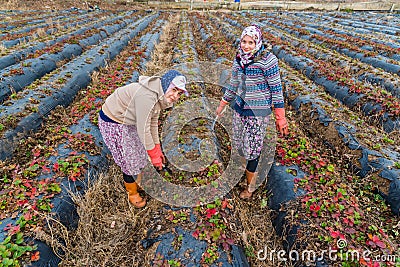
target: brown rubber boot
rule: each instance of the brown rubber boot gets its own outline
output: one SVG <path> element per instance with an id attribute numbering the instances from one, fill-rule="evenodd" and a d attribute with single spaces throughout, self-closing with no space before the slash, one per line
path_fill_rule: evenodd
<path id="1" fill-rule="evenodd" d="M 246 174 L 247 184 L 246 188 L 240 193 L 239 197 L 242 199 L 249 199 L 252 195 L 252 194 L 256 189 L 256 181 L 257 173 L 255 172 L 250 172 L 247 170 L 246 169 Z"/>
<path id="2" fill-rule="evenodd" d="M 129 201 L 134 207 L 139 208 L 143 208 L 146 204 L 146 200 L 140 196 L 140 195 L 138 192 L 138 186 L 136 182 L 130 183 L 123 182 L 128 193 L 128 197 Z"/>
<path id="3" fill-rule="evenodd" d="M 135 183 L 136 182 L 138 186 L 138 191 L 143 191 L 142 186 L 141 188 L 142 173 L 139 173 L 137 176 Z"/>

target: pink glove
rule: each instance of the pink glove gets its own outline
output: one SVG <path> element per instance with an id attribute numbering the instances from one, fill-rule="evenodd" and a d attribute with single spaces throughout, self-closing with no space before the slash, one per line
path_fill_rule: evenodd
<path id="1" fill-rule="evenodd" d="M 221 99 L 220 103 L 216 110 L 216 114 L 217 116 L 221 116 L 223 112 L 225 107 L 228 103 L 229 102 L 224 101 L 226 100 Z"/>
<path id="2" fill-rule="evenodd" d="M 162 158 L 163 156 L 161 151 L 160 146 L 155 146 L 153 149 L 149 150 L 147 150 L 148 155 L 149 155 L 153 166 L 160 170 L 163 168 L 163 163 Z"/>
<path id="3" fill-rule="evenodd" d="M 276 122 L 276 127 L 280 134 L 284 135 L 288 135 L 289 134 L 288 130 L 288 126 L 287 121 L 285 115 L 285 109 L 283 108 L 275 108 L 274 111 Z"/>

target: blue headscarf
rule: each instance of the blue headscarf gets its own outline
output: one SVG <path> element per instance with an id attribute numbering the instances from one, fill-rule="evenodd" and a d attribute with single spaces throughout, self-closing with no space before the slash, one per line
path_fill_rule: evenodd
<path id="1" fill-rule="evenodd" d="M 170 70 L 164 74 L 161 78 L 161 82 L 162 88 L 164 92 L 165 93 L 168 89 L 171 83 L 175 77 L 180 76 L 184 76 L 181 73 L 175 70 Z"/>

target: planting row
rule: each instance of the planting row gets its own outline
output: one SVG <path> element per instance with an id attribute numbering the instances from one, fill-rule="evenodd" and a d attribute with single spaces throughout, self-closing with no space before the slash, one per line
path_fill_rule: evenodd
<path id="1" fill-rule="evenodd" d="M 337 27 L 337 24 L 332 24 L 332 21 L 325 21 L 324 23 L 320 20 L 318 25 L 315 24 L 315 20 L 318 18 L 305 15 L 301 14 L 296 14 L 296 17 L 304 22 L 306 26 L 316 29 L 320 29 L 325 32 L 329 32 L 344 38 L 350 38 L 355 41 L 360 43 L 365 50 L 374 51 L 377 53 L 387 53 L 396 60 L 399 60 L 398 51 L 400 44 L 395 39 L 392 35 L 388 36 L 378 35 L 371 32 L 363 33 L 353 33 L 359 28 L 345 27 Z"/>
<path id="2" fill-rule="evenodd" d="M 339 99 L 347 105 L 355 110 L 362 109 L 365 114 L 370 121 L 378 121 L 389 132 L 398 128 L 398 99 L 381 89 L 378 91 L 373 90 L 371 86 L 367 87 L 360 82 L 354 80 L 349 68 L 345 68 L 339 64 L 334 66 L 339 59 L 329 56 L 329 52 L 320 52 L 313 48 L 308 48 L 303 43 L 291 38 L 286 41 L 287 37 L 278 33 L 272 34 L 268 32 L 266 37 L 272 44 L 277 45 L 274 49 L 278 57 L 286 57 L 292 66 L 300 70 L 304 70 L 307 76 L 312 79 L 317 83 L 324 85 L 326 91 Z M 322 61 L 318 58 L 323 55 L 327 60 Z M 236 22 L 231 20 L 229 22 L 234 26 Z M 331 68 L 327 68 L 326 64 L 331 64 Z M 309 56 L 317 54 L 312 58 Z M 297 44 L 302 47 L 294 46 Z M 289 47 L 293 50 L 288 49 Z"/>
<path id="3" fill-rule="evenodd" d="M 83 10 L 71 8 L 71 9 L 62 10 L 56 11 L 22 11 L 14 10 L 10 12 L 4 12 L 0 18 L 0 24 L 3 30 L 9 31 L 15 29 L 20 29 L 27 26 L 32 25 L 43 23 L 47 21 L 55 20 L 58 17 L 62 18 L 74 16 L 78 16 L 81 14 L 88 14 L 88 10 Z M 110 12 L 108 11 L 101 11 L 104 12 Z"/>
<path id="4" fill-rule="evenodd" d="M 290 57 L 287 59 L 295 68 L 304 70 L 307 76 L 316 82 L 325 86 L 326 90 L 350 107 L 355 108 L 360 108 L 368 118 L 373 118 L 389 132 L 396 130 L 399 126 L 399 103 L 398 98 L 392 96 L 390 92 L 378 88 L 353 79 L 354 68 L 350 67 L 352 63 L 344 61 L 342 64 L 337 57 L 330 56 L 326 51 L 320 52 L 313 47 L 309 48 L 303 43 L 296 40 L 291 37 L 283 36 L 276 32 L 269 32 L 267 38 L 275 45 L 279 45 L 281 52 L 277 57 Z M 382 80 L 381 81 L 386 83 L 395 93 L 399 90 L 389 83 L 388 79 Z M 327 68 L 327 64 L 330 64 L 331 68 Z M 260 23 L 262 26 L 267 24 Z M 286 48 L 290 46 L 291 50 Z M 292 53 L 293 49 L 296 53 Z"/>
<path id="5" fill-rule="evenodd" d="M 18 49 L 10 50 L 5 51 L 0 59 L 0 69 L 3 69 L 7 67 L 18 63 L 26 59 L 32 58 L 36 58 L 46 53 L 56 52 L 60 52 L 63 46 L 67 43 L 74 44 L 79 44 L 83 47 L 87 46 L 82 41 L 84 37 L 89 35 L 92 29 L 100 29 L 105 30 L 104 27 L 105 25 L 110 24 L 118 20 L 124 18 L 119 16 L 115 16 L 104 20 L 95 21 L 91 21 L 78 29 L 77 30 L 69 31 L 62 35 L 55 35 L 52 40 L 32 43 L 31 41 L 28 47 L 19 47 Z"/>
<path id="6" fill-rule="evenodd" d="M 382 40 L 385 40 L 385 35 L 388 38 L 393 38 L 393 40 L 399 40 L 397 33 L 399 29 L 398 21 L 398 17 L 396 14 L 384 13 L 362 12 L 354 12 L 347 14 L 340 12 L 321 13 L 307 12 L 293 12 L 291 13 L 287 12 L 280 15 L 289 16 L 294 15 L 304 21 L 308 20 L 312 22 L 316 21 L 322 25 L 332 25 L 337 28 L 341 28 L 344 30 L 354 31 L 354 34 L 372 34 L 376 36 L 384 37 Z"/>
<path id="7" fill-rule="evenodd" d="M 90 79 L 90 74 L 99 67 L 103 66 L 108 59 L 113 58 L 132 37 L 138 34 L 150 21 L 146 20 L 143 22 L 139 21 L 129 24 L 126 28 L 121 30 L 115 35 L 110 37 L 103 41 L 101 45 L 94 47 L 84 53 L 79 57 L 64 65 L 63 70 L 57 70 L 52 74 L 48 75 L 42 80 L 30 86 L 29 91 L 25 92 L 19 98 L 17 94 L 14 101 L 7 101 L 2 109 L 2 121 L 8 121 L 12 119 L 14 123 L 14 127 L 2 127 L 5 132 L 3 140 L 9 138 L 8 141 L 12 141 L 13 137 L 15 137 L 17 132 L 27 132 L 39 126 L 42 118 L 58 105 L 68 105 L 78 90 L 87 85 Z M 29 104 L 34 104 L 34 106 L 29 106 Z M 17 119 L 19 113 L 20 120 Z M 32 81 L 26 81 L 27 84 Z"/>
<path id="8" fill-rule="evenodd" d="M 274 25 L 299 37 L 328 48 L 333 49 L 349 57 L 354 58 L 378 68 L 380 68 L 387 72 L 395 74 L 399 74 L 400 69 L 398 66 L 397 56 L 398 48 L 393 48 L 389 46 L 381 45 L 375 43 L 371 41 L 369 42 L 363 42 L 359 39 L 347 36 L 340 35 L 315 29 L 311 27 L 307 27 L 299 25 L 294 26 L 294 23 L 288 23 L 285 22 L 281 23 Z M 271 20 L 275 20 L 273 17 Z"/>
<path id="9" fill-rule="evenodd" d="M 386 169 L 390 174 L 390 169 L 394 167 L 395 163 L 397 163 L 398 159 L 398 152 L 394 146 L 389 147 L 391 148 L 383 149 L 386 151 L 382 153 L 386 154 L 384 157 L 389 159 L 388 165 L 385 167 L 381 166 L 377 167 L 371 162 L 365 163 L 361 163 L 361 161 L 365 160 L 366 157 L 360 158 L 360 162 L 358 166 L 365 166 L 363 168 L 368 168 L 361 171 L 361 176 L 365 176 L 369 168 L 371 171 L 371 166 L 374 166 L 374 168 L 379 170 Z M 322 115 L 318 117 L 322 120 L 326 120 L 324 121 L 327 122 L 333 121 L 333 118 L 329 118 L 328 114 L 338 114 L 339 110 L 336 110 L 334 113 L 331 109 L 329 112 L 324 112 L 325 115 L 321 114 Z M 288 64 L 293 65 L 297 68 L 302 64 L 296 63 L 298 64 L 292 64 L 295 60 L 292 58 L 284 55 L 284 59 Z M 361 146 L 356 142 L 352 142 L 346 141 L 346 143 L 352 143 L 351 145 L 352 149 L 359 150 Z M 341 133 L 339 135 L 350 139 L 351 140 L 355 141 L 354 137 L 351 137 L 351 132 Z M 347 124 L 347 129 L 355 129 L 355 127 L 348 123 L 345 123 L 338 121 L 339 124 Z M 279 52 L 280 54 L 280 48 L 274 48 L 273 51 L 280 58 Z M 316 103 L 323 101 L 318 99 L 313 105 L 315 105 L 317 110 L 321 110 Z M 287 92 L 288 94 L 295 95 L 299 96 L 297 92 Z M 382 158 L 381 160 L 377 160 L 377 162 L 382 162 L 383 166 L 386 159 Z M 396 177 L 396 171 L 395 172 L 388 176 L 390 177 Z M 374 152 L 366 153 L 365 152 L 361 154 L 367 154 L 367 155 L 371 153 L 376 155 L 378 152 Z M 296 103 L 298 109 L 299 108 L 301 101 Z M 306 70 L 305 75 L 309 77 Z M 309 93 L 314 93 L 311 89 Z M 310 116 L 314 116 L 310 111 Z M 326 131 L 321 131 L 322 134 Z M 291 39 L 292 43 L 295 41 Z M 301 68 L 300 71 L 304 71 Z M 328 101 L 332 103 L 332 100 Z M 393 141 L 388 143 L 393 143 Z"/>
<path id="10" fill-rule="evenodd" d="M 9 41 L 16 43 L 11 47 L 3 47 L 1 54 L 2 56 L 10 54 L 14 52 L 18 52 L 19 50 L 26 49 L 30 47 L 47 41 L 51 41 L 59 37 L 62 37 L 76 30 L 90 26 L 97 22 L 97 23 L 107 19 L 107 15 L 100 13 L 95 13 L 83 16 L 79 19 L 75 18 L 74 22 L 68 23 L 63 27 L 58 26 L 60 25 L 52 25 L 54 26 L 51 34 L 47 34 L 44 30 L 38 30 L 37 38 L 33 39 L 30 39 L 29 42 L 22 42 L 18 43 L 18 39 L 13 40 Z M 110 19 L 115 17 L 119 14 L 114 14 L 110 13 Z"/>
<path id="11" fill-rule="evenodd" d="M 82 13 L 87 13 L 87 10 L 81 10 L 74 8 L 64 10 L 56 11 L 51 11 L 37 10 L 33 11 L 15 10 L 6 11 L 2 10 L 0 16 L 1 22 L 1 26 L 3 30 L 8 30 L 13 29 L 17 27 L 22 27 L 25 25 L 35 24 L 39 22 L 44 22 L 45 19 L 53 19 L 55 16 L 64 14 L 69 15 L 73 14 L 74 15 Z"/>
<path id="12" fill-rule="evenodd" d="M 190 87 L 190 99 L 175 107 L 173 112 L 167 112 L 163 126 L 162 145 L 169 163 L 170 171 L 163 173 L 163 179 L 173 183 L 165 185 L 162 181 L 160 186 L 146 187 L 148 183 L 160 183 L 160 177 L 151 182 L 151 172 L 147 170 L 145 174 L 148 180 L 144 185 L 147 193 L 158 199 L 163 199 L 167 194 L 172 197 L 166 202 L 185 207 L 202 199 L 206 203 L 211 203 L 193 208 L 176 208 L 167 206 L 163 213 L 163 217 L 174 224 L 177 230 L 170 229 L 165 233 L 161 234 L 152 228 L 150 236 L 141 242 L 147 250 L 155 241 L 161 241 L 158 245 L 155 253 L 157 255 L 152 264 L 157 267 L 160 262 L 176 261 L 185 266 L 205 264 L 210 265 L 214 264 L 228 266 L 247 266 L 247 261 L 244 255 L 244 249 L 232 237 L 226 222 L 234 220 L 233 216 L 228 214 L 227 200 L 219 199 L 219 194 L 208 199 L 208 195 L 219 186 L 219 182 L 211 183 L 209 181 L 220 175 L 219 171 L 221 163 L 217 164 L 211 163 L 216 159 L 222 160 L 222 155 L 215 155 L 204 165 L 204 169 L 196 169 L 198 159 L 195 155 L 207 151 L 211 153 L 206 145 L 202 149 L 201 142 L 207 135 L 204 131 L 198 132 L 189 128 L 206 129 L 205 121 L 211 121 L 214 116 L 210 111 L 209 94 L 208 90 L 209 86 L 204 83 L 212 80 L 213 72 L 212 66 L 203 62 L 203 56 L 199 53 L 197 36 L 193 31 L 193 19 L 185 12 L 181 12 L 177 29 L 176 44 L 172 58 L 171 64 L 182 71 L 192 83 Z M 197 194 L 196 188 L 185 187 L 186 189 L 182 191 L 182 186 L 175 190 L 176 184 L 204 185 Z M 186 128 L 179 130 L 182 119 L 188 122 Z M 191 101 L 196 104 L 189 110 L 186 105 Z M 211 136 L 210 140 L 217 146 L 216 136 Z M 188 250 L 196 252 L 189 255 Z"/>
<path id="13" fill-rule="evenodd" d="M 99 131 L 92 121 L 98 118 L 90 113 L 95 114 L 109 92 L 118 86 L 133 81 L 128 78 L 137 79 L 131 75 L 140 67 L 144 65 L 143 53 L 150 55 L 159 37 L 159 29 L 163 22 L 162 18 L 156 23 L 157 14 L 150 14 L 131 24 L 117 36 L 106 41 L 102 46 L 94 49 L 104 49 L 104 54 L 94 51 L 90 55 L 94 65 L 88 64 L 82 72 L 74 82 L 70 82 L 61 87 L 66 92 L 63 97 L 57 98 L 62 100 L 64 106 L 69 106 L 64 113 L 61 105 L 56 110 L 48 109 L 46 113 L 34 116 L 28 116 L 26 120 L 31 119 L 30 124 L 35 124 L 36 132 L 41 125 L 43 133 L 35 134 L 34 139 L 30 138 L 20 141 L 15 155 L 21 157 L 21 153 L 26 158 L 20 158 L 18 165 L 3 166 L 2 192 L 10 192 L 1 196 L 3 205 L 2 225 L 6 226 L 2 235 L 3 244 L 15 244 L 15 238 L 22 235 L 28 237 L 35 226 L 40 226 L 37 230 L 42 229 L 48 212 L 52 212 L 52 216 L 70 229 L 76 227 L 79 219 L 69 191 L 78 194 L 83 194 L 89 180 L 95 180 L 99 172 L 103 171 L 108 164 L 106 155 L 109 153 L 102 143 Z M 77 92 L 88 85 L 91 79 L 90 74 L 103 66 L 105 62 L 114 58 L 120 53 L 124 56 L 119 60 L 125 60 L 123 68 L 116 67 L 114 73 L 109 73 L 97 87 L 91 87 L 76 96 L 77 100 L 71 103 Z M 40 241 L 34 241 L 42 258 L 32 266 L 39 266 L 51 261 L 54 266 L 60 261 L 52 251 L 51 247 Z M 21 250 L 26 250 L 23 256 L 32 249 L 31 245 L 24 247 L 18 243 Z M 148 28 L 154 28 L 149 34 L 144 35 Z M 130 47 L 126 48 L 129 52 L 121 51 L 130 43 Z M 56 90 L 53 95 L 61 92 Z M 50 105 L 56 107 L 57 103 Z M 115 77 L 120 77 L 117 82 Z"/>
<path id="14" fill-rule="evenodd" d="M 1 132 L 3 133 L 1 159 L 12 155 L 15 139 L 19 133 L 23 134 L 39 126 L 43 117 L 47 115 L 50 111 L 58 105 L 68 105 L 78 90 L 87 85 L 90 80 L 90 74 L 105 63 L 107 59 L 115 57 L 117 53 L 132 36 L 137 34 L 144 26 L 136 21 L 135 23 L 129 24 L 126 28 L 119 31 L 114 35 L 103 40 L 102 44 L 86 51 L 79 57 L 65 64 L 62 71 L 57 69 L 52 73 L 47 75 L 41 80 L 29 85 L 29 89 L 16 94 L 2 105 L 2 111 L 0 119 L 2 127 Z M 28 84 L 33 81 L 28 77 L 25 83 Z M 20 85 L 22 90 L 22 83 Z"/>
<path id="15" fill-rule="evenodd" d="M 348 187 L 358 188 L 357 182 L 345 186 L 339 182 L 344 177 L 356 180 L 361 179 L 347 171 L 349 159 L 345 160 L 338 160 L 342 165 L 337 165 L 326 158 L 320 149 L 316 149 L 316 144 L 300 135 L 289 140 L 280 139 L 278 149 L 278 159 L 283 166 L 273 166 L 268 176 L 267 188 L 273 192 L 269 202 L 270 207 L 279 212 L 274 222 L 278 234 L 284 234 L 289 248 L 293 245 L 297 237 L 301 237 L 303 232 L 309 228 L 303 223 L 299 223 L 300 218 L 288 223 L 286 217 L 287 213 L 282 210 L 281 205 L 288 205 L 289 200 L 301 199 L 299 205 L 307 207 L 309 214 L 303 215 L 318 218 L 326 211 L 334 213 L 336 204 L 328 199 L 323 200 L 325 194 L 316 197 L 321 189 L 326 190 L 331 187 L 337 192 L 346 192 L 344 210 L 348 205 L 357 207 L 365 204 L 363 200 L 357 196 L 358 191 L 352 198 L 348 192 Z M 288 74 L 283 69 L 284 80 L 288 90 L 287 94 L 295 110 L 299 110 L 298 116 L 294 116 L 306 130 L 308 134 L 325 147 L 328 146 L 327 151 L 335 151 L 334 155 L 344 154 L 356 162 L 356 167 L 353 173 L 357 174 L 363 178 L 372 173 L 382 176 L 375 181 L 382 179 L 388 182 L 383 181 L 381 189 L 387 193 L 385 196 L 393 212 L 399 214 L 398 198 L 400 194 L 398 188 L 399 183 L 398 152 L 386 153 L 394 158 L 388 160 L 385 155 L 363 147 L 352 134 L 351 130 L 356 128 L 345 121 L 341 122 L 334 118 L 329 117 L 328 112 L 332 112 L 332 108 L 327 112 L 321 107 L 321 103 L 325 103 L 324 106 L 335 106 L 318 98 L 318 95 L 308 93 L 311 82 L 299 84 L 298 78 L 294 82 L 286 78 Z M 338 231 L 328 222 L 324 222 L 320 229 L 315 229 L 315 233 L 321 230 L 328 232 L 326 236 L 320 235 L 319 238 L 331 244 L 333 238 L 344 237 L 344 233 Z M 362 235 L 366 226 L 364 222 L 358 232 L 354 225 L 354 218 L 351 222 L 346 219 L 344 225 L 339 229 L 347 229 L 353 238 L 357 235 Z M 385 244 L 391 244 L 392 237 L 386 237 Z M 290 86 L 303 89 L 299 91 L 289 90 Z M 360 249 L 370 242 L 366 244 L 353 244 Z M 342 210 L 334 214 L 337 218 L 340 218 Z M 384 231 L 392 234 L 389 227 Z M 287 210 L 294 208 L 299 211 L 295 206 L 290 206 Z M 389 217 L 386 222 L 393 223 Z M 358 151 L 353 153 L 347 153 L 351 150 Z M 237 22 L 232 24 L 236 26 L 241 24 Z M 373 189 L 368 193 L 373 196 Z M 350 211 L 358 213 L 362 210 Z M 341 109 L 335 109 L 339 114 Z M 300 94 L 306 92 L 305 97 Z M 293 122 L 291 126 L 297 127 Z M 391 149 L 396 149 L 392 144 Z M 289 73 L 294 71 L 289 69 Z M 292 80 L 294 75 L 290 75 Z M 364 189 L 360 191 L 365 193 Z M 349 200 L 354 203 L 347 202 Z"/>
<path id="16" fill-rule="evenodd" d="M 96 87 L 92 86 L 85 92 L 84 97 L 81 101 L 72 103 L 70 113 L 65 115 L 59 114 L 60 109 L 54 110 L 51 114 L 45 126 L 45 130 L 51 132 L 53 136 L 50 145 L 47 140 L 44 145 L 28 154 L 28 158 L 33 155 L 33 162 L 29 162 L 30 169 L 29 173 L 31 178 L 41 180 L 45 177 L 68 176 L 69 181 L 64 180 L 61 184 L 61 192 L 54 201 L 48 201 L 49 206 L 43 206 L 43 208 L 49 208 L 56 213 L 55 217 L 70 228 L 74 228 L 76 221 L 76 214 L 66 190 L 72 186 L 72 191 L 77 193 L 76 187 L 85 188 L 85 182 L 89 177 L 82 181 L 81 179 L 85 174 L 88 167 L 94 177 L 105 164 L 105 150 L 99 155 L 98 145 L 98 132 L 91 122 L 97 118 L 96 114 L 105 97 L 114 89 L 122 84 L 115 81 L 116 77 L 124 78 L 122 73 L 111 73 L 102 79 Z M 177 46 L 174 52 L 171 63 L 186 60 L 196 65 L 197 55 L 194 45 L 194 36 L 183 26 L 179 42 L 188 44 L 188 46 Z M 19 230 L 30 230 L 30 224 L 35 222 L 38 217 L 31 218 L 32 211 L 28 209 L 14 219 L 6 218 L 3 225 L 14 221 L 15 225 L 8 225 L 7 229 L 13 243 L 19 234 Z M 164 22 L 160 20 L 156 26 L 151 26 L 155 33 L 144 34 L 140 37 L 141 41 L 153 46 L 159 37 L 158 28 Z M 170 253 L 170 245 L 163 242 L 158 245 L 158 254 L 170 258 L 175 256 Z M 204 246 L 204 250 L 210 251 L 216 249 L 215 253 L 224 254 L 219 248 L 212 247 L 208 249 L 204 241 L 192 241 L 191 246 L 200 248 Z M 22 145 L 26 144 L 33 140 L 28 139 L 26 143 L 22 142 L 17 150 L 16 155 L 23 153 L 24 149 Z M 51 253 L 45 249 L 45 245 L 39 242 L 41 254 Z M 233 256 L 241 257 L 239 248 L 234 246 Z M 151 51 L 140 50 L 136 55 L 150 55 Z M 128 71 L 124 64 L 130 64 L 128 60 L 120 66 L 114 68 Z M 187 17 L 182 17 L 182 24 L 191 27 Z M 49 261 L 57 264 L 57 259 L 49 259 L 44 257 L 42 262 Z M 139 68 L 135 61 L 131 69 L 133 75 L 138 74 L 132 68 Z M 78 120 L 79 117 L 91 112 L 90 116 L 86 115 L 82 120 Z M 227 257 L 220 257 L 219 262 L 227 261 Z M 193 233 L 186 232 L 186 236 L 193 238 Z M 199 254 L 196 261 L 200 262 L 203 254 Z M 53 141 L 57 143 L 57 147 L 51 149 Z M 31 189 L 24 181 L 24 189 Z M 220 242 L 233 242 L 222 238 Z M 25 208 L 27 203 L 25 201 L 20 204 Z M 194 70 L 190 68 L 185 71 L 190 73 Z M 106 82 L 110 82 L 114 86 L 107 86 Z M 24 218 L 31 219 L 27 224 Z M 169 240 L 167 236 L 159 239 Z M 50 155 L 45 151 L 54 151 Z M 40 139 L 36 137 L 37 142 L 41 143 Z M 61 143 L 67 138 L 66 144 Z M 81 154 L 82 148 L 86 153 Z M 90 166 L 97 166 L 94 170 Z M 59 117 L 66 116 L 64 120 Z M 60 125 L 60 121 L 66 122 Z M 136 61 L 135 57 L 130 59 Z M 94 98 L 92 94 L 98 96 Z M 91 134 L 84 133 L 89 131 Z M 13 190 L 19 192 L 22 190 Z M 41 174 L 44 170 L 45 174 Z"/>
<path id="17" fill-rule="evenodd" d="M 1 29 L 4 30 L 9 30 L 13 29 L 17 27 L 22 27 L 25 25 L 34 24 L 44 22 L 45 18 L 46 19 L 54 16 L 57 15 L 51 12 L 23 11 L 14 10 L 9 12 L 5 11 L 1 11 L 0 17 Z M 65 13 L 69 13 L 68 9 L 65 11 L 61 11 L 60 14 Z M 13 18 L 12 20 L 10 19 Z"/>
<path id="18" fill-rule="evenodd" d="M 298 24 L 302 22 L 295 21 L 291 23 L 290 22 L 289 18 L 288 21 L 282 22 L 282 23 L 278 21 L 271 26 L 277 28 L 282 29 L 282 32 L 288 32 L 297 36 L 299 36 L 303 39 L 310 40 L 317 44 L 317 48 L 322 52 L 326 52 L 327 49 L 321 49 L 321 46 L 330 48 L 335 49 L 334 45 L 340 45 L 342 44 L 348 47 L 350 46 L 357 50 L 361 45 L 358 39 L 355 39 L 351 37 L 348 37 L 344 40 L 339 40 L 342 38 L 324 38 L 324 42 L 321 42 L 318 38 L 310 37 L 310 31 L 307 31 L 306 27 L 299 28 Z M 370 76 L 376 75 L 378 76 L 373 79 L 368 80 L 371 82 L 380 84 L 397 96 L 399 95 L 398 88 L 398 81 L 395 80 L 397 76 L 391 75 L 389 73 L 382 77 L 386 73 L 379 73 L 379 71 L 375 70 L 368 65 L 359 63 L 360 68 L 365 72 L 368 70 L 368 75 L 364 74 L 365 75 L 359 77 L 359 80 L 363 79 Z M 385 47 L 370 41 L 369 44 L 376 47 L 380 52 L 385 51 Z M 397 54 L 397 49 L 391 49 L 387 47 L 386 52 L 387 50 L 394 58 Z M 320 32 L 319 36 L 320 35 L 325 35 L 327 34 L 320 31 L 315 30 L 315 32 Z M 353 70 L 354 73 L 359 73 L 361 70 Z M 327 57 L 321 54 L 320 58 L 325 58 Z M 340 58 L 337 54 L 333 56 Z M 329 62 L 334 60 L 328 58 Z M 388 65 L 386 69 L 391 69 Z M 273 17 L 272 19 L 277 19 L 277 17 Z M 389 85 L 394 82 L 396 84 Z M 313 23 L 314 27 L 317 26 Z M 315 33 L 313 36 L 317 36 Z M 268 19 L 269 22 L 271 19 Z"/>
<path id="19" fill-rule="evenodd" d="M 107 16 L 103 13 L 94 13 L 92 14 L 81 14 L 78 16 L 62 16 L 54 21 L 52 20 L 46 23 L 38 23 L 33 26 L 25 27 L 22 29 L 14 30 L 0 36 L 1 45 L 8 49 L 21 44 L 25 44 L 28 42 L 36 41 L 45 38 L 50 38 L 53 36 L 76 27 L 76 26 L 86 22 L 91 19 L 92 20 L 98 17 Z"/>
<path id="20" fill-rule="evenodd" d="M 26 55 L 28 59 L 24 60 L 19 64 L 14 64 L 0 71 L 0 76 L 2 79 L 1 83 L 2 91 L 1 89 L 0 100 L 1 102 L 13 93 L 18 92 L 31 83 L 57 68 L 57 64 L 63 63 L 83 53 L 92 46 L 99 43 L 102 40 L 117 33 L 129 24 L 133 22 L 133 19 L 124 18 L 126 19 L 122 21 L 117 20 L 108 22 L 109 25 L 105 25 L 97 29 L 95 28 L 89 29 L 83 32 L 84 34 L 76 36 L 72 36 L 67 39 L 61 41 L 41 50 L 36 50 L 34 54 L 28 54 Z M 2 58 L 5 65 L 8 65 L 14 61 L 7 56 L 6 58 Z M 129 17 L 130 13 L 126 16 Z"/>

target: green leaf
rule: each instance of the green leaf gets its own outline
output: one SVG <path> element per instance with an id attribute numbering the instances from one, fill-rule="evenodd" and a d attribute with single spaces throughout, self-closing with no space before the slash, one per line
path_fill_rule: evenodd
<path id="1" fill-rule="evenodd" d="M 23 239 L 23 235 L 20 231 L 18 234 L 17 232 L 16 239 L 16 244 L 22 244 L 24 240 Z"/>
<path id="2" fill-rule="evenodd" d="M 264 197 L 261 201 L 261 208 L 263 208 L 267 207 L 268 203 L 268 200 L 265 198 Z"/>
<path id="3" fill-rule="evenodd" d="M 2 251 L 1 255 L 3 259 L 6 258 L 10 257 L 11 256 L 11 252 L 8 250 L 6 249 L 8 248 L 3 248 L 6 250 Z"/>
<path id="4" fill-rule="evenodd" d="M 331 172 L 335 171 L 334 170 L 334 166 L 331 164 L 330 163 L 327 167 L 327 170 Z"/>
<path id="5" fill-rule="evenodd" d="M 216 241 L 219 239 L 221 233 L 219 229 L 215 229 L 212 233 L 212 238 L 215 242 Z"/>
<path id="6" fill-rule="evenodd" d="M 1 243 L 4 245 L 8 244 L 11 240 L 11 236 L 7 236 L 3 242 Z"/>
<path id="7" fill-rule="evenodd" d="M 54 183 L 53 184 L 49 184 L 48 187 L 48 191 L 59 193 L 61 192 L 61 188 L 58 184 Z"/>
<path id="8" fill-rule="evenodd" d="M 12 266 L 13 264 L 13 260 L 8 258 L 4 258 L 2 262 L 3 266 Z"/>

